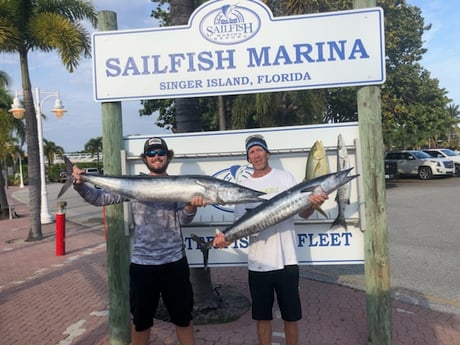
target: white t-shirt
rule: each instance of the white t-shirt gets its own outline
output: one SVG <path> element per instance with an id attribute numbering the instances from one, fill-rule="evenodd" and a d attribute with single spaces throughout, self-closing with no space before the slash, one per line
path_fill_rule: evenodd
<path id="1" fill-rule="evenodd" d="M 248 268 L 252 271 L 269 271 L 281 269 L 285 266 L 298 264 L 296 253 L 296 238 L 293 217 L 264 230 L 254 235 L 250 236 L 248 252 Z M 267 193 L 264 197 L 268 199 L 296 184 L 295 179 L 291 173 L 286 171 L 272 168 L 271 172 L 265 176 L 256 178 L 250 177 L 239 180 L 238 183 L 253 189 Z M 257 203 L 239 204 L 235 206 L 235 215 L 237 219 L 243 215 L 247 210 L 256 207 Z"/>

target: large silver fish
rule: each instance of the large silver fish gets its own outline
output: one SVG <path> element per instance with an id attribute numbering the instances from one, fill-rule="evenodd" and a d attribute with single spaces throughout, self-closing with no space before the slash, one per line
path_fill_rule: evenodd
<path id="1" fill-rule="evenodd" d="M 81 176 L 82 181 L 91 183 L 100 187 L 121 195 L 127 198 L 142 201 L 183 202 L 189 202 L 196 196 L 202 196 L 207 204 L 233 204 L 249 202 L 259 202 L 264 200 L 258 197 L 266 193 L 261 192 L 227 181 L 222 180 L 214 177 L 204 175 L 154 176 L 149 175 L 131 176 L 112 176 L 89 174 L 82 173 Z M 66 183 L 58 194 L 58 198 L 64 194 L 71 185 L 73 181 L 71 177 L 72 173 L 73 165 L 67 157 L 64 157 L 68 178 Z"/>
<path id="2" fill-rule="evenodd" d="M 338 209 L 338 213 L 336 218 L 329 229 L 334 230 L 341 228 L 347 229 L 347 226 L 345 216 L 345 211 L 346 205 L 350 205 L 350 200 L 351 188 L 350 184 L 344 184 L 337 189 L 336 198 L 337 205 Z M 341 134 L 339 134 L 337 142 L 337 171 L 345 170 L 350 168 L 350 157 L 349 159 L 347 148 Z"/>
<path id="3" fill-rule="evenodd" d="M 308 197 L 307 193 L 321 193 L 322 191 L 328 194 L 334 191 L 339 187 L 347 183 L 359 175 L 347 176 L 352 169 L 350 169 L 317 177 L 313 179 L 300 183 L 264 202 L 247 212 L 230 226 L 223 231 L 226 242 L 233 242 L 238 239 L 257 233 L 269 227 L 279 223 L 299 213 L 312 207 L 312 204 Z M 199 247 L 203 254 L 205 268 L 207 267 L 209 250 L 212 247 L 213 241 L 204 242 L 199 236 L 192 234 L 192 238 L 198 243 Z"/>

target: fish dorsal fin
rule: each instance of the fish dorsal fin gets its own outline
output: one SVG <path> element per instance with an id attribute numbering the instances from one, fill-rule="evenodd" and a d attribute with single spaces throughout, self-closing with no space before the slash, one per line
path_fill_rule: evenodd
<path id="1" fill-rule="evenodd" d="M 315 186 L 308 186 L 310 187 L 306 187 L 306 188 L 301 190 L 300 192 L 303 193 L 311 192 L 317 187 Z"/>
<path id="2" fill-rule="evenodd" d="M 206 183 L 198 180 L 195 180 L 195 183 L 200 186 L 204 188 L 209 188 L 209 184 Z"/>

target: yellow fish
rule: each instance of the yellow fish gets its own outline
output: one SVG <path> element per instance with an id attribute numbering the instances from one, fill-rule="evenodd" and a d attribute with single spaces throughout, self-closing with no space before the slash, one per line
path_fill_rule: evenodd
<path id="1" fill-rule="evenodd" d="M 311 149 L 307 159 L 305 176 L 304 180 L 306 181 L 316 177 L 328 174 L 330 171 L 329 163 L 326 152 L 323 145 L 322 141 L 318 140 L 314 144 Z M 316 210 L 320 213 L 326 218 L 328 218 L 326 214 L 319 206 Z"/>
<path id="2" fill-rule="evenodd" d="M 307 180 L 330 173 L 330 169 L 328 160 L 326 152 L 323 145 L 321 140 L 315 142 L 310 152 L 307 160 L 306 167 L 305 180 Z"/>

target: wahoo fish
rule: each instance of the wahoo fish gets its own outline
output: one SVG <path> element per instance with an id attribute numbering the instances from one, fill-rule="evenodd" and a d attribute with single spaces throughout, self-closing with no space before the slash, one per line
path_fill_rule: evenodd
<path id="1" fill-rule="evenodd" d="M 142 201 L 179 202 L 189 202 L 196 196 L 202 196 L 207 204 L 233 204 L 251 202 L 259 202 L 265 200 L 259 197 L 265 193 L 261 192 L 227 181 L 222 180 L 214 177 L 204 175 L 154 176 L 149 175 L 131 176 L 112 176 L 81 173 L 81 181 L 88 182 L 130 199 Z M 58 198 L 66 192 L 73 182 L 72 174 L 73 170 L 73 163 L 66 157 L 64 157 L 68 178 L 58 195 Z"/>
<path id="2" fill-rule="evenodd" d="M 338 209 L 338 214 L 336 218 L 329 229 L 334 230 L 341 228 L 347 229 L 347 226 L 345 216 L 345 211 L 346 205 L 350 205 L 350 200 L 351 188 L 350 184 L 344 184 L 337 189 L 336 198 Z M 350 168 L 350 161 L 345 143 L 341 134 L 339 134 L 337 142 L 337 172 Z"/>
<path id="3" fill-rule="evenodd" d="M 326 152 L 323 145 L 321 140 L 315 142 L 311 149 L 307 159 L 305 176 L 305 180 L 309 180 L 319 176 L 322 176 L 330 173 L 329 163 Z M 319 207 L 315 209 L 315 210 L 322 214 L 326 219 L 328 218 L 327 214 Z"/>
<path id="4" fill-rule="evenodd" d="M 230 226 L 223 231 L 226 241 L 231 243 L 241 238 L 255 234 L 269 227 L 279 223 L 295 215 L 312 207 L 308 193 L 320 193 L 323 191 L 327 194 L 329 194 L 358 176 L 359 175 L 347 176 L 352 169 L 350 169 L 317 177 L 300 183 L 264 202 L 247 212 Z M 191 236 L 198 244 L 204 258 L 204 267 L 206 268 L 208 263 L 209 249 L 213 246 L 213 241 L 206 242 L 193 233 Z"/>

